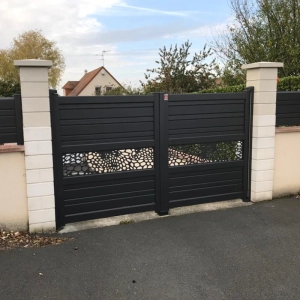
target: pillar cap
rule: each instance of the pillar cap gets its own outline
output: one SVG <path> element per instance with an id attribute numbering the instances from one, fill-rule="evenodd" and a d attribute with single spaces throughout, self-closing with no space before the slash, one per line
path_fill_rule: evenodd
<path id="1" fill-rule="evenodd" d="M 242 65 L 242 67 L 241 68 L 245 70 L 249 69 L 266 68 L 278 68 L 283 67 L 284 64 L 280 62 L 257 62 L 255 63 Z"/>
<path id="2" fill-rule="evenodd" d="M 45 67 L 50 68 L 53 64 L 51 60 L 32 59 L 25 59 L 23 60 L 14 60 L 14 65 L 17 67 Z"/>

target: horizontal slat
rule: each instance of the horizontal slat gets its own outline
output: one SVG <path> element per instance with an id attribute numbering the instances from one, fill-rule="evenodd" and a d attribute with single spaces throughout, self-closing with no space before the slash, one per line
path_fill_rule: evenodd
<path id="1" fill-rule="evenodd" d="M 216 113 L 218 114 L 200 114 L 182 115 L 177 115 L 169 116 L 169 121 L 178 120 L 190 120 L 207 119 L 219 118 L 221 113 Z M 231 118 L 240 117 L 244 117 L 244 112 L 238 112 L 236 113 L 222 113 L 222 118 Z"/>
<path id="2" fill-rule="evenodd" d="M 17 134 L 15 133 L 10 133 L 4 134 L 6 133 L 0 133 L 0 144 L 7 143 L 13 143 L 17 142 Z"/>
<path id="3" fill-rule="evenodd" d="M 186 189 L 188 190 L 183 189 L 180 191 L 171 192 L 169 193 L 170 197 L 170 201 L 184 199 L 194 198 L 198 198 L 207 196 L 223 194 L 230 193 L 241 192 L 242 190 L 242 184 L 231 184 L 229 185 L 219 186 L 215 186 L 207 188 Z"/>
<path id="4" fill-rule="evenodd" d="M 59 105 L 59 109 L 62 110 L 73 110 L 92 109 L 105 109 L 109 108 L 112 109 L 129 108 L 131 109 L 145 107 L 153 107 L 153 103 L 151 102 L 146 102 L 126 103 L 113 103 L 111 102 L 106 104 L 101 103 L 85 104 L 87 103 L 69 104 L 63 104 Z"/>
<path id="5" fill-rule="evenodd" d="M 92 134 L 107 133 L 105 134 L 114 133 L 119 133 L 141 131 L 149 131 L 154 129 L 154 125 L 153 122 L 142 122 L 138 123 L 126 123 L 119 125 L 121 124 L 105 124 L 89 125 L 85 125 L 61 126 L 61 135 L 73 135 Z"/>
<path id="6" fill-rule="evenodd" d="M 299 101 L 299 105 L 281 106 L 277 107 L 276 113 L 281 114 L 287 113 L 291 113 L 300 112 L 300 103 Z"/>
<path id="7" fill-rule="evenodd" d="M 169 205 L 171 209 L 172 208 L 184 206 L 200 204 L 204 203 L 222 201 L 238 199 L 243 197 L 243 193 L 241 192 L 233 192 L 235 193 L 230 193 L 215 195 L 192 198 L 181 200 L 175 201 L 171 201 Z"/>
<path id="8" fill-rule="evenodd" d="M 80 138 L 76 139 L 72 139 L 75 141 L 65 141 L 65 139 L 63 139 L 61 143 L 63 147 L 64 146 L 79 145 L 83 144 L 87 144 L 92 145 L 93 143 L 96 144 L 100 142 L 107 143 L 116 143 L 116 141 L 121 142 L 129 142 L 127 143 L 135 142 L 139 141 L 143 139 L 150 140 L 154 140 L 154 136 L 153 134 L 151 135 L 142 136 L 137 134 L 137 135 L 130 137 L 126 138 L 118 137 L 111 139 L 104 138 L 100 139 L 85 139 L 85 135 L 80 135 Z"/>
<path id="9" fill-rule="evenodd" d="M 200 136 L 210 135 L 208 136 L 215 135 L 224 135 L 237 134 L 244 133 L 244 126 L 229 126 L 223 127 L 219 126 L 217 127 L 199 128 L 195 128 L 177 129 L 169 130 L 169 134 L 170 136 L 175 135 L 180 135 L 180 136 L 189 134 L 190 135 L 197 136 L 202 135 Z"/>
<path id="10" fill-rule="evenodd" d="M 127 198 L 145 196 L 150 194 L 154 194 L 156 192 L 152 189 L 150 190 L 145 190 L 128 192 L 111 194 L 95 195 L 95 196 L 79 198 L 69 199 L 65 199 L 64 202 L 67 205 L 80 204 L 90 202 L 99 202 L 113 200 Z"/>
<path id="11" fill-rule="evenodd" d="M 232 168 L 243 167 L 244 165 L 244 161 L 233 161 L 229 162 L 225 162 L 211 163 L 206 163 L 186 166 L 172 167 L 169 168 L 169 173 L 171 174 L 182 173 L 182 174 L 190 172 L 194 172 L 210 170 L 216 170 L 216 172 L 219 170 L 227 168 L 230 173 L 231 169 Z"/>
<path id="12" fill-rule="evenodd" d="M 276 117 L 280 119 L 287 118 L 299 118 L 300 120 L 300 111 L 298 112 L 283 114 L 276 114 Z"/>
<path id="13" fill-rule="evenodd" d="M 2 110 L 0 106 L 0 118 L 7 116 L 15 116 L 16 113 L 15 110 Z"/>
<path id="14" fill-rule="evenodd" d="M 64 198 L 65 200 L 69 199 L 73 199 L 85 197 L 88 197 L 104 195 L 128 193 L 136 192 L 140 191 L 153 190 L 154 188 L 154 181 L 142 181 L 137 184 L 136 183 L 136 182 L 120 184 L 114 184 L 112 181 L 110 185 L 92 187 L 69 190 L 63 192 Z"/>
<path id="15" fill-rule="evenodd" d="M 119 109 L 121 108 L 109 109 L 94 109 L 72 110 L 60 110 L 60 117 L 62 120 L 67 119 L 80 119 L 89 118 L 87 119 L 103 118 L 108 119 L 106 118 L 125 117 L 146 117 L 153 116 L 153 107 L 148 107 L 150 108 L 137 108 L 133 109 L 127 108 Z"/>
<path id="16" fill-rule="evenodd" d="M 150 170 L 137 170 L 133 172 L 132 171 L 128 171 L 111 173 L 106 173 L 94 175 L 77 176 L 71 177 L 67 177 L 63 179 L 63 185 L 66 185 L 64 186 L 75 184 L 76 186 L 79 182 L 80 183 L 103 182 L 113 180 L 131 179 L 131 178 L 135 180 L 139 178 L 154 176 L 156 171 L 148 169 Z"/>
<path id="17" fill-rule="evenodd" d="M 74 145 L 68 146 L 69 145 L 63 146 L 61 148 L 62 153 L 72 153 L 89 152 L 96 151 L 109 150 L 130 149 L 136 148 L 153 147 L 154 145 L 154 141 L 146 141 L 140 140 L 142 141 L 124 142 L 117 143 L 87 144 Z"/>
<path id="18" fill-rule="evenodd" d="M 246 93 L 244 92 L 240 92 L 242 93 L 223 93 L 199 94 L 185 94 L 169 95 L 169 102 L 174 101 L 195 101 L 199 100 L 203 101 L 208 100 L 228 100 L 245 99 L 246 97 Z"/>
<path id="19" fill-rule="evenodd" d="M 87 125 L 96 124 L 120 124 L 121 127 L 123 123 L 132 123 L 149 122 L 153 122 L 154 118 L 152 117 L 134 117 L 132 118 L 115 118 L 101 119 L 95 118 L 97 119 L 87 119 L 67 120 L 61 120 L 60 123 L 61 126 L 66 125 L 84 125 L 89 124 Z"/>
<path id="20" fill-rule="evenodd" d="M 108 133 L 94 134 L 74 135 L 67 135 L 61 136 L 61 140 L 62 142 L 73 141 L 81 141 L 87 144 L 88 144 L 87 140 L 91 140 L 95 145 L 95 141 L 99 141 L 106 142 L 102 140 L 108 139 L 112 140 L 116 138 L 118 142 L 120 138 L 127 138 L 143 137 L 144 140 L 146 135 L 147 136 L 152 136 L 153 139 L 153 133 L 154 134 L 153 130 L 149 130 L 151 131 L 142 131 L 130 132 L 114 133 L 106 134 Z"/>
<path id="21" fill-rule="evenodd" d="M 133 197 L 129 197 L 120 199 L 111 199 L 106 201 L 96 202 L 88 202 L 79 204 L 65 205 L 65 212 L 67 215 L 72 214 L 89 212 L 94 211 L 104 210 L 111 209 L 126 207 L 141 205 L 149 204 L 153 204 L 155 201 L 155 195 L 153 194 L 150 194 L 146 195 Z"/>
<path id="22" fill-rule="evenodd" d="M 66 223 L 78 222 L 81 221 L 94 219 L 108 217 L 120 215 L 136 213 L 140 212 L 151 211 L 155 209 L 155 204 L 148 204 L 144 205 L 141 205 L 129 207 L 125 207 L 113 209 L 104 210 L 96 211 L 85 213 L 83 213 L 68 215 L 65 218 Z"/>
<path id="23" fill-rule="evenodd" d="M 276 125 L 279 126 L 300 126 L 300 119 L 298 118 L 280 118 L 276 120 Z"/>
<path id="24" fill-rule="evenodd" d="M 1 117 L 0 118 L 0 127 L 15 127 L 16 125 L 16 117 L 14 116 L 3 116 Z"/>
<path id="25" fill-rule="evenodd" d="M 136 170 L 138 171 L 134 173 L 129 171 L 109 173 L 105 173 L 94 175 L 83 176 L 73 177 L 67 177 L 63 179 L 64 189 L 65 191 L 69 190 L 73 190 L 79 188 L 85 188 L 92 187 L 109 185 L 114 184 L 119 184 L 130 183 L 134 182 L 137 184 L 143 181 L 149 181 L 154 180 L 154 170 L 150 170 L 150 172 L 141 170 Z M 70 181 L 64 181 L 66 179 L 75 179 Z M 149 176 L 149 172 L 153 174 L 152 176 Z M 107 175 L 115 175 L 117 176 L 104 176 Z M 122 173 L 127 173 L 127 176 L 126 176 Z M 141 176 L 142 174 L 146 174 L 146 176 Z M 122 177 L 117 175 L 123 175 Z"/>
<path id="26" fill-rule="evenodd" d="M 242 184 L 242 180 L 240 175 L 240 179 L 226 180 L 219 180 L 215 181 L 198 183 L 185 185 L 182 185 L 170 187 L 170 191 L 171 193 L 176 192 L 180 192 L 183 190 L 189 190 L 202 189 L 216 187 L 221 186 L 238 184 Z"/>
<path id="27" fill-rule="evenodd" d="M 15 105 L 14 98 L 0 98 L 0 110 L 13 110 L 15 109 Z"/>
<path id="28" fill-rule="evenodd" d="M 175 187 L 182 186 L 195 185 L 193 184 L 205 183 L 221 181 L 230 180 L 234 180 L 243 178 L 243 170 L 241 167 L 240 171 L 233 171 L 229 172 L 226 170 L 227 172 L 223 172 L 217 171 L 214 173 L 210 174 L 207 172 L 197 175 L 194 173 L 191 174 L 187 173 L 183 174 L 186 176 L 181 176 L 174 178 L 170 178 L 169 180 L 169 184 L 170 188 Z"/>
<path id="29" fill-rule="evenodd" d="M 103 104 L 124 103 L 137 103 L 154 102 L 154 98 L 153 95 L 144 95 L 140 96 L 136 95 L 138 96 L 61 96 L 58 98 L 60 104 L 99 104 L 99 103 Z"/>
<path id="30" fill-rule="evenodd" d="M 209 105 L 189 106 L 183 105 L 181 106 L 169 107 L 169 114 L 172 115 L 199 114 L 207 114 L 211 113 L 213 114 L 220 113 L 220 117 L 222 117 L 222 113 L 227 112 L 243 112 L 244 110 L 244 104 L 240 104 L 228 105 L 224 104 L 226 105 Z"/>
<path id="31" fill-rule="evenodd" d="M 216 142 L 235 141 L 240 141 L 244 140 L 245 136 L 244 134 L 235 134 L 229 135 L 230 134 L 223 136 L 222 135 L 218 136 L 212 136 L 186 137 L 172 138 L 172 136 L 169 140 L 169 145 L 183 145 L 190 144 L 203 143 Z"/>
<path id="32" fill-rule="evenodd" d="M 15 134 L 16 132 L 16 127 L 0 127 L 0 134 L 6 134 L 11 133 Z"/>
<path id="33" fill-rule="evenodd" d="M 288 92 L 277 92 L 277 101 L 292 100 L 300 100 L 300 92 L 298 91 L 290 91 Z"/>
<path id="34" fill-rule="evenodd" d="M 225 118 L 219 117 L 221 118 L 211 119 L 187 120 L 171 121 L 169 123 L 169 128 L 170 130 L 174 129 L 195 128 L 199 128 L 216 127 L 220 126 L 224 127 L 229 126 L 240 126 L 244 124 L 244 118 L 240 117 L 236 118 Z"/>
<path id="35" fill-rule="evenodd" d="M 182 106 L 194 106 L 198 105 L 202 106 L 209 105 L 228 105 L 243 104 L 245 101 L 245 99 L 241 99 L 231 100 L 227 99 L 211 100 L 199 100 L 197 101 L 196 99 L 191 101 L 187 100 L 175 101 L 170 100 L 169 103 L 169 107 Z"/>

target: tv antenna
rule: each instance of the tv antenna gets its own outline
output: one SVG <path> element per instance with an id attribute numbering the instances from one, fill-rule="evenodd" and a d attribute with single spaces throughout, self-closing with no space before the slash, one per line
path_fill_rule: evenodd
<path id="1" fill-rule="evenodd" d="M 101 55 L 102 59 L 102 64 L 104 68 L 104 54 L 108 52 L 110 52 L 110 50 L 103 50 Z"/>

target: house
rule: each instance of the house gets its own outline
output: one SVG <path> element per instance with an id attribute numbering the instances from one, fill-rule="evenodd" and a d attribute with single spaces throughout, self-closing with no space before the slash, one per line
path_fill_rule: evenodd
<path id="1" fill-rule="evenodd" d="M 78 81 L 68 81 L 63 87 L 64 92 L 64 96 L 85 96 L 102 95 L 113 88 L 120 87 L 121 85 L 108 71 L 104 66 L 101 67 L 89 72 L 85 71 L 84 76 Z"/>

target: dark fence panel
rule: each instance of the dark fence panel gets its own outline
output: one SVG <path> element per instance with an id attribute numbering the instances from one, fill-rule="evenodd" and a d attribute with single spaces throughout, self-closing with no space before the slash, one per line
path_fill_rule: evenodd
<path id="1" fill-rule="evenodd" d="M 21 105 L 21 95 L 15 95 L 14 97 L 0 98 L 0 144 L 9 143 L 16 143 L 19 145 L 24 145 L 23 134 L 22 110 Z"/>
<path id="2" fill-rule="evenodd" d="M 300 92 L 277 92 L 277 96 L 276 117 L 276 126 L 300 126 Z"/>

